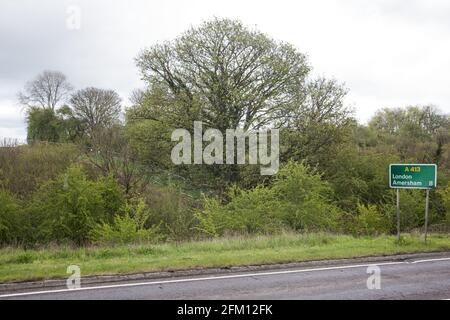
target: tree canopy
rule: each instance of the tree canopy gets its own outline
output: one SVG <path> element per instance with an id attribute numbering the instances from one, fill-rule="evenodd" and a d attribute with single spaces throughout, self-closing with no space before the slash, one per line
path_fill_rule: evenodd
<path id="1" fill-rule="evenodd" d="M 310 69 L 305 56 L 289 44 L 275 41 L 261 32 L 250 30 L 237 21 L 225 19 L 205 23 L 198 28 L 192 28 L 174 41 L 156 45 L 142 52 L 136 60 L 143 79 L 147 84 L 149 89 L 146 96 L 148 111 L 144 116 L 152 118 L 163 117 L 175 125 L 185 127 L 195 121 L 202 121 L 207 125 L 222 130 L 239 127 L 247 129 L 260 127 L 268 124 L 299 100 L 303 93 L 300 89 L 303 85 Z"/>
<path id="2" fill-rule="evenodd" d="M 118 121 L 121 110 L 121 99 L 117 93 L 111 90 L 107 90 L 90 87 L 85 89 L 79 90 L 71 96 L 70 103 L 71 109 L 72 107 L 74 117 L 86 124 L 88 132 L 92 134 L 95 130 L 110 127 L 116 122 Z"/>
<path id="3" fill-rule="evenodd" d="M 38 107 L 54 111 L 60 103 L 62 103 L 66 100 L 73 88 L 71 84 L 67 80 L 65 75 L 58 71 L 44 71 L 31 81 L 27 82 L 23 91 L 19 92 L 18 97 L 21 104 L 28 108 L 31 107 Z"/>

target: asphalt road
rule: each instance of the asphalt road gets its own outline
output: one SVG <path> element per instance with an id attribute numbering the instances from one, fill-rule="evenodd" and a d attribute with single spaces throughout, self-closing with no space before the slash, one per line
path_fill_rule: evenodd
<path id="1" fill-rule="evenodd" d="M 371 262 L 360 262 L 356 264 L 340 264 L 293 269 L 280 269 L 249 273 L 232 273 L 190 277 L 163 279 L 132 283 L 112 283 L 72 290 L 65 289 L 35 292 L 0 294 L 0 299 L 185 299 L 300 299 L 450 299 L 450 254 L 432 259 L 427 258 L 404 261 L 384 261 L 375 263 Z M 367 282 L 372 273 L 368 273 L 368 266 L 378 265 L 380 272 L 380 289 L 368 289 Z M 376 285 L 376 281 L 369 281 L 372 285 Z"/>

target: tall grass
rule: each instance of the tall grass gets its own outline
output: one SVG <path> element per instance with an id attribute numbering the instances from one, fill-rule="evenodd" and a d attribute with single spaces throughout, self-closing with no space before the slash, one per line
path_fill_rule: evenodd
<path id="1" fill-rule="evenodd" d="M 49 279 L 66 277 L 66 267 L 72 264 L 80 265 L 82 276 L 186 269 L 197 268 L 297 262 L 311 260 L 333 259 L 379 255 L 450 250 L 450 235 L 432 235 L 426 245 L 418 235 L 404 235 L 400 243 L 396 242 L 395 237 L 388 236 L 370 237 L 356 237 L 344 235 L 335 235 L 323 233 L 307 234 L 284 233 L 276 236 L 235 236 L 194 242 L 120 246 L 112 247 L 86 247 L 82 248 L 60 247 L 50 247 L 33 250 L 6 248 L 0 250 L 0 282 Z"/>

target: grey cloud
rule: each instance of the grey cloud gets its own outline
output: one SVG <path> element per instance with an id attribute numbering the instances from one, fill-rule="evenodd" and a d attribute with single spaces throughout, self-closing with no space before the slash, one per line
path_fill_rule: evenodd
<path id="1" fill-rule="evenodd" d="M 359 12 L 371 15 L 377 15 L 381 17 L 391 17 L 401 21 L 412 23 L 437 25 L 441 27 L 450 28 L 450 2 L 446 0 L 433 0 L 429 1 L 419 0 L 374 0 L 368 1 L 354 0 L 350 2 L 349 7 L 358 10 Z"/>

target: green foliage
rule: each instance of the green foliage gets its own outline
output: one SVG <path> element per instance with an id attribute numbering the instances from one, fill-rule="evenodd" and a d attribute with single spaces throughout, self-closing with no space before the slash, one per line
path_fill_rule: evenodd
<path id="1" fill-rule="evenodd" d="M 282 168 L 281 168 L 273 184 L 272 190 L 274 191 L 279 202 L 280 209 L 284 212 L 285 220 L 291 229 L 305 231 L 333 231 L 337 230 L 337 222 L 340 215 L 340 210 L 332 203 L 333 195 L 333 191 L 329 183 L 323 180 L 321 176 L 316 169 L 312 169 L 303 163 L 298 163 L 290 162 Z"/>
<path id="2" fill-rule="evenodd" d="M 123 215 L 115 215 L 112 224 L 102 223 L 96 225 L 91 232 L 91 238 L 95 244 L 111 245 L 137 243 L 144 243 L 155 242 L 161 239 L 160 230 L 160 225 L 154 225 L 147 227 L 151 214 L 150 210 L 141 198 L 136 205 L 125 204 L 124 212 L 125 211 Z"/>
<path id="3" fill-rule="evenodd" d="M 105 212 L 106 220 L 110 219 L 121 210 L 125 202 L 125 199 L 123 191 L 117 182 L 111 174 L 107 176 L 101 177 L 96 183 L 97 189 L 102 199 L 103 204 L 103 208 Z"/>
<path id="4" fill-rule="evenodd" d="M 194 212 L 195 204 L 194 200 L 189 196 L 183 193 L 177 188 L 173 187 L 159 188 L 149 185 L 145 192 L 146 194 L 145 199 L 148 206 L 150 208 L 151 216 L 149 220 L 150 225 L 160 225 L 161 232 L 166 235 L 168 240 L 179 241 L 193 238 L 195 235 L 193 232 L 195 224 Z"/>
<path id="5" fill-rule="evenodd" d="M 383 109 L 376 114 L 370 122 L 369 126 L 377 131 L 379 140 L 384 143 L 392 146 L 403 160 L 415 159 L 415 161 L 422 163 L 437 163 L 439 166 L 443 161 L 443 151 L 450 138 L 450 119 L 448 115 L 442 114 L 435 106 L 412 106 L 405 108 Z"/>
<path id="6" fill-rule="evenodd" d="M 425 190 L 401 190 L 400 195 L 400 215 L 401 227 L 403 231 L 407 231 L 411 230 L 415 228 L 420 228 L 424 225 L 425 207 Z M 386 213 L 390 214 L 393 220 L 395 221 L 395 200 L 394 191 L 392 191 L 392 201 L 390 206 L 386 204 L 385 209 Z M 430 225 L 435 221 L 435 213 L 432 206 L 430 209 Z"/>
<path id="7" fill-rule="evenodd" d="M 30 108 L 28 111 L 27 120 L 28 124 L 27 129 L 27 139 L 29 143 L 36 141 L 59 142 L 62 131 L 62 123 L 55 113 L 52 109 Z"/>
<path id="8" fill-rule="evenodd" d="M 162 167 L 170 167 L 172 164 L 170 157 L 173 145 L 171 141 L 171 134 L 174 129 L 161 122 L 152 120 L 142 120 L 138 121 L 134 120 L 129 120 L 126 128 L 131 147 L 135 150 L 139 158 L 144 163 L 155 166 Z M 130 109 L 127 112 L 127 119 L 132 119 L 137 116 L 136 113 L 140 110 Z"/>
<path id="9" fill-rule="evenodd" d="M 69 144 L 58 144 L 36 143 L 30 146 L 25 145 L 14 147 L 4 147 L 0 148 L 0 187 L 10 191 L 13 194 L 23 198 L 27 198 L 42 184 L 47 181 L 55 178 L 66 170 L 68 166 L 75 162 L 80 155 L 80 151 L 75 145 Z"/>
<path id="10" fill-rule="evenodd" d="M 279 125 L 281 128 L 281 139 L 280 154 L 282 159 L 288 160 L 301 161 L 306 160 L 309 164 L 318 165 L 321 170 L 327 167 L 327 163 L 333 159 L 335 154 L 345 142 L 349 139 L 354 122 L 351 109 L 344 103 L 344 99 L 347 93 L 347 89 L 335 80 L 328 80 L 324 78 L 320 78 L 309 82 L 301 90 L 305 96 L 301 101 L 296 103 L 288 112 L 286 118 L 282 117 L 279 121 Z"/>
<path id="11" fill-rule="evenodd" d="M 430 224 L 450 224 L 450 117 L 431 105 L 380 110 L 367 125 L 358 124 L 345 102 L 347 90 L 341 82 L 324 78 L 312 79 L 307 57 L 289 44 L 277 41 L 258 31 L 247 28 L 238 20 L 214 19 L 188 31 L 171 41 L 151 46 L 135 59 L 147 88 L 135 92 L 123 126 L 119 123 L 120 99 L 115 92 L 89 88 L 72 95 L 71 107 L 60 104 L 72 89 L 62 73 L 44 72 L 26 86 L 18 98 L 27 109 L 28 147 L 0 141 L 0 244 L 46 244 L 54 242 L 67 242 L 79 244 L 145 242 L 158 240 L 181 241 L 206 235 L 279 233 L 286 229 L 299 232 L 344 231 L 358 235 L 373 235 L 395 232 L 395 192 L 388 187 L 388 167 L 390 163 L 436 163 L 438 167 L 438 187 L 448 186 L 431 193 Z M 174 128 L 183 128 L 192 133 L 193 121 L 202 121 L 205 128 L 230 129 L 239 127 L 250 130 L 272 126 L 280 129 L 280 172 L 274 177 L 261 176 L 257 165 L 174 166 L 170 158 L 172 146 L 171 135 Z M 403 232 L 423 226 L 425 192 L 416 190 L 401 190 L 401 224 Z M 207 193 L 202 205 L 198 198 L 201 193 Z M 30 261 L 26 254 L 17 261 Z"/>
<path id="12" fill-rule="evenodd" d="M 136 94 L 135 104 L 126 114 L 132 136 L 132 143 L 147 162 L 166 165 L 172 163 L 166 160 L 171 153 L 167 148 L 171 146 L 166 130 L 172 128 L 184 128 L 192 132 L 194 121 L 201 121 L 210 128 L 215 128 L 225 134 L 225 130 L 241 127 L 247 130 L 274 124 L 285 129 L 283 133 L 291 139 L 284 139 L 283 157 L 300 161 L 308 158 L 325 163 L 336 148 L 345 139 L 351 112 L 343 103 L 347 89 L 334 80 L 308 78 L 311 69 L 305 56 L 290 44 L 276 41 L 261 32 L 249 29 L 239 21 L 227 19 L 215 19 L 187 31 L 172 41 L 155 45 L 144 51 L 136 58 L 136 63 L 147 86 L 146 90 Z M 199 184 L 207 184 L 221 192 L 232 183 L 240 184 L 243 167 L 239 166 L 189 166 L 181 173 Z"/>
<path id="13" fill-rule="evenodd" d="M 277 42 L 260 32 L 248 29 L 240 21 L 227 19 L 216 19 L 204 23 L 197 28 L 191 28 L 173 41 L 155 45 L 144 51 L 136 58 L 136 63 L 149 90 L 144 97 L 144 102 L 150 110 L 149 119 L 163 120 L 168 124 L 176 127 L 191 128 L 195 120 L 202 120 L 212 127 L 222 130 L 237 127 L 243 123 L 245 128 L 267 123 L 268 119 L 259 117 L 263 112 L 273 115 L 282 110 L 286 110 L 294 100 L 300 101 L 302 93 L 299 87 L 303 84 L 310 69 L 305 56 L 290 44 Z"/>
<path id="14" fill-rule="evenodd" d="M 442 199 L 443 205 L 444 203 L 445 213 L 445 220 L 446 224 L 450 225 L 450 183 L 449 183 L 446 188 L 444 188 L 438 191 L 439 194 Z"/>
<path id="15" fill-rule="evenodd" d="M 389 217 L 382 213 L 378 207 L 370 204 L 366 206 L 362 204 L 358 204 L 357 209 L 357 215 L 352 219 L 348 225 L 348 231 L 356 235 L 373 236 L 383 234 L 389 234 L 391 230 L 392 225 L 390 217 Z"/>
<path id="16" fill-rule="evenodd" d="M 359 203 L 368 204 L 376 204 L 384 202 L 390 191 L 388 184 L 388 169 L 390 163 L 396 163 L 400 160 L 394 155 L 390 155 L 375 153 L 370 151 L 362 152 L 355 147 L 351 145 L 340 150 L 333 161 L 329 165 L 326 173 L 326 177 L 333 187 L 337 204 L 344 210 L 348 212 L 352 212 L 356 210 Z"/>
<path id="17" fill-rule="evenodd" d="M 84 244 L 88 242 L 90 233 L 96 224 L 105 221 L 112 220 L 111 211 L 120 207 L 123 203 L 123 198 L 114 184 L 115 182 L 109 179 L 101 179 L 97 181 L 90 181 L 80 167 L 71 166 L 66 173 L 60 176 L 55 180 L 45 183 L 41 187 L 34 195 L 27 209 L 30 216 L 34 221 L 36 242 L 45 242 L 56 241 L 60 242 L 69 241 L 79 244 Z"/>
<path id="18" fill-rule="evenodd" d="M 52 109 L 32 107 L 27 110 L 27 139 L 28 143 L 40 142 L 76 142 L 83 134 L 84 130 L 84 126 L 82 122 L 74 117 L 71 109 L 67 106 L 63 106 L 56 111 Z"/>
<path id="19" fill-rule="evenodd" d="M 6 191 L 1 189 L 0 190 L 0 244 L 16 243 L 17 244 L 20 242 L 23 235 L 23 222 L 24 222 L 22 210 L 19 201 Z"/>
<path id="20" fill-rule="evenodd" d="M 425 190 L 408 190 L 400 190 L 400 213 L 401 231 L 412 231 L 416 229 L 422 229 L 425 221 L 425 198 L 426 200 Z M 380 204 L 380 210 L 386 215 L 390 217 L 393 227 L 392 232 L 395 232 L 396 212 L 396 191 L 391 190 L 384 203 Z M 440 224 L 445 217 L 446 216 L 439 213 L 438 208 L 442 205 L 440 197 L 436 197 L 435 191 L 431 191 L 430 196 L 429 219 L 429 224 Z"/>
<path id="21" fill-rule="evenodd" d="M 323 181 L 317 171 L 301 163 L 290 162 L 280 170 L 271 186 L 267 187 L 259 186 L 251 190 L 231 189 L 229 196 L 231 201 L 222 207 L 217 200 L 205 199 L 204 210 L 196 215 L 199 222 L 199 228 L 206 233 L 213 236 L 222 235 L 228 232 L 235 233 L 272 233 L 279 232 L 286 228 L 301 231 L 336 231 L 338 227 L 338 222 L 341 212 L 331 201 L 332 190 L 329 184 Z"/>
<path id="22" fill-rule="evenodd" d="M 59 108 L 56 113 L 60 120 L 62 129 L 59 136 L 59 142 L 80 142 L 85 135 L 86 131 L 86 124 L 81 120 L 76 118 L 73 111 L 70 107 L 65 105 Z"/>
<path id="23" fill-rule="evenodd" d="M 204 205 L 204 209 L 202 213 L 197 213 L 196 216 L 200 222 L 199 229 L 210 235 L 215 236 L 222 235 L 226 233 L 248 234 L 257 233 L 273 233 L 282 231 L 282 214 L 276 207 L 278 203 L 275 198 L 272 190 L 262 187 L 257 187 L 251 190 L 245 190 L 237 189 L 233 190 L 234 194 L 230 194 L 231 200 L 227 205 L 221 206 L 217 200 L 211 199 L 206 199 Z"/>

